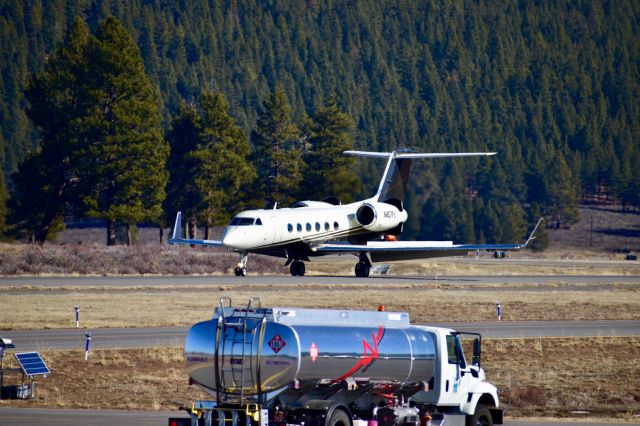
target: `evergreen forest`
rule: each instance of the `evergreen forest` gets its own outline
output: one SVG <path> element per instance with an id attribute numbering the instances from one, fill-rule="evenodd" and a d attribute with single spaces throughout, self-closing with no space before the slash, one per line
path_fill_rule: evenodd
<path id="1" fill-rule="evenodd" d="M 492 1 L 454 0 L 416 1 L 146 0 L 0 0 L 0 233 L 16 238 L 44 241 L 60 229 L 65 218 L 93 218 L 106 221 L 109 244 L 115 243 L 114 225 L 169 224 L 177 209 L 183 209 L 190 223 L 207 227 L 225 223 L 238 208 L 293 204 L 297 200 L 337 196 L 345 202 L 369 196 L 376 188 L 385 163 L 372 159 L 346 159 L 338 154 L 345 149 L 385 151 L 404 148 L 427 152 L 496 151 L 493 157 L 415 161 L 405 205 L 410 214 L 402 238 L 480 242 L 520 242 L 539 216 L 547 217 L 546 227 L 568 227 L 578 219 L 577 205 L 584 202 L 617 202 L 627 209 L 640 209 L 640 2 L 624 0 Z"/>

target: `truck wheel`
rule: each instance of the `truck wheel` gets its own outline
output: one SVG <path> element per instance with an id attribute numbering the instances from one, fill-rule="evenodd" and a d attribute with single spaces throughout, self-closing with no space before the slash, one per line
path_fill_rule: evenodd
<path id="1" fill-rule="evenodd" d="M 324 426 L 351 426 L 350 420 L 347 414 L 341 409 L 335 409 L 332 414 L 326 422 Z"/>
<path id="2" fill-rule="evenodd" d="M 490 411 L 485 405 L 477 404 L 475 412 L 473 416 L 467 416 L 467 426 L 493 426 L 493 420 Z"/>

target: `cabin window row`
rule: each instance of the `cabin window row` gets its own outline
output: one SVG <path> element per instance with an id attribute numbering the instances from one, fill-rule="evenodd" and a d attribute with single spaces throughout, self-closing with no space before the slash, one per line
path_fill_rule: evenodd
<path id="1" fill-rule="evenodd" d="M 297 232 L 303 232 L 303 226 L 301 223 L 297 223 L 295 228 Z M 315 226 L 316 232 L 320 232 L 322 228 L 320 223 L 316 221 Z M 307 223 L 305 228 L 307 232 L 311 232 L 313 228 L 311 223 Z M 294 225 L 290 223 L 287 226 L 288 232 L 291 233 L 294 231 Z M 329 232 L 330 228 L 330 224 L 328 222 L 324 222 L 324 230 Z M 339 230 L 339 225 L 336 220 L 333 224 L 334 230 Z"/>

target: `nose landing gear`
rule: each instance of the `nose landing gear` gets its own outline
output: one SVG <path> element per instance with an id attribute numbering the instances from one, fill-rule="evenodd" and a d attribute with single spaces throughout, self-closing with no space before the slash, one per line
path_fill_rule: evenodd
<path id="1" fill-rule="evenodd" d="M 248 258 L 248 253 L 244 252 L 243 251 L 240 255 L 241 257 L 239 262 L 234 270 L 235 276 L 246 276 L 247 272 L 246 266 Z"/>

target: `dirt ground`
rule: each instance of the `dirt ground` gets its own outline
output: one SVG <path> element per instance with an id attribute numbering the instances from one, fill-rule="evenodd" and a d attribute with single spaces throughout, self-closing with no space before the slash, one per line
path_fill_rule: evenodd
<path id="1" fill-rule="evenodd" d="M 587 412 L 583 417 L 631 420 L 640 412 L 640 362 L 640 338 L 558 338 L 554 339 L 527 339 L 483 340 L 483 364 L 489 381 L 497 385 L 507 417 L 539 416 L 552 417 L 576 417 L 575 411 Z M 88 362 L 84 362 L 83 351 L 46 351 L 41 353 L 53 372 L 45 379 L 37 379 L 35 396 L 33 400 L 0 400 L 0 406 L 32 407 L 86 408 L 145 410 L 176 410 L 197 398 L 205 399 L 211 397 L 188 384 L 186 371 L 183 367 L 181 347 L 128 350 L 100 350 L 91 352 Z M 7 383 L 16 379 L 7 377 Z M 13 357 L 7 357 L 11 364 Z"/>

